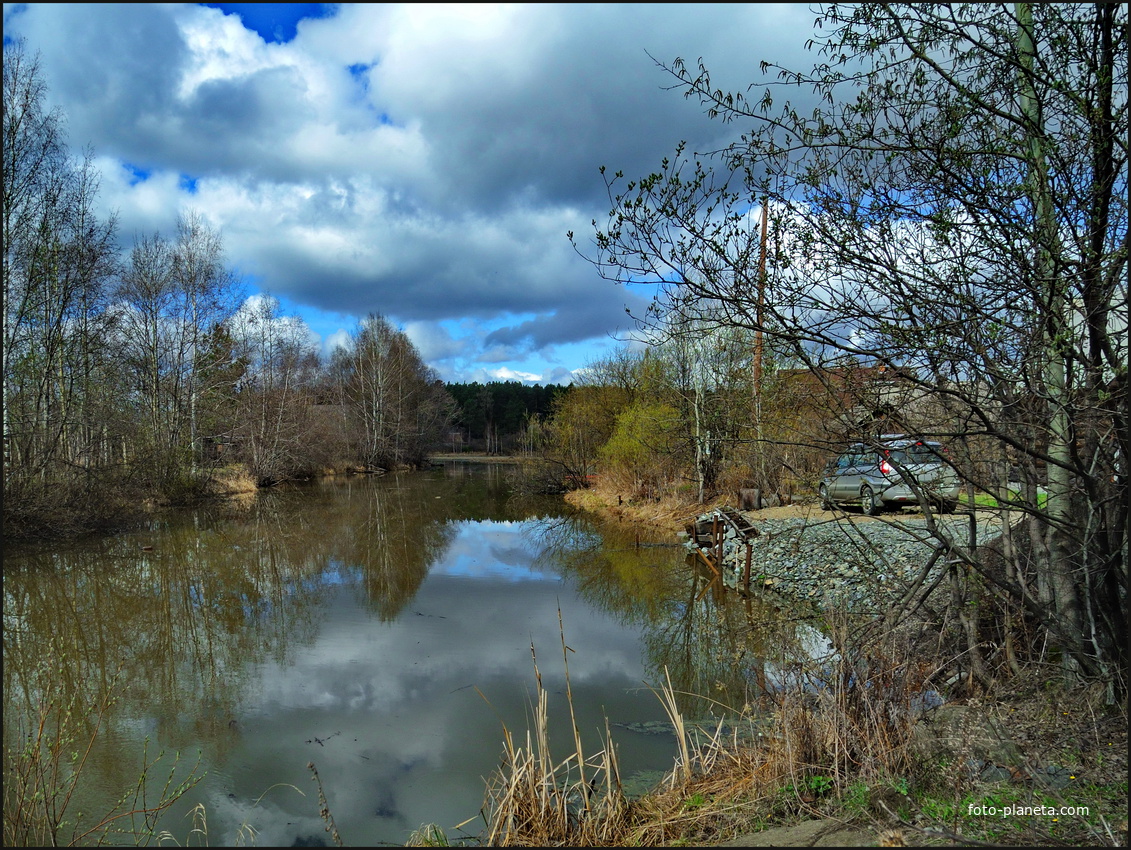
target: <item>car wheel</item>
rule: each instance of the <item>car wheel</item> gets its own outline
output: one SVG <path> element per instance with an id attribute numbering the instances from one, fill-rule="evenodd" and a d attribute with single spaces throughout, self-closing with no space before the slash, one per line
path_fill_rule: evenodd
<path id="1" fill-rule="evenodd" d="M 820 504 L 823 510 L 832 511 L 834 506 L 829 496 L 827 487 L 823 484 L 819 488 L 819 494 Z"/>
<path id="2" fill-rule="evenodd" d="M 863 486 L 860 491 L 861 503 L 861 508 L 864 514 L 871 516 L 875 516 L 881 513 L 881 506 L 872 489 L 868 486 Z"/>
<path id="3" fill-rule="evenodd" d="M 955 501 L 943 500 L 938 505 L 938 512 L 942 514 L 950 514 L 954 513 L 957 507 L 957 503 Z"/>

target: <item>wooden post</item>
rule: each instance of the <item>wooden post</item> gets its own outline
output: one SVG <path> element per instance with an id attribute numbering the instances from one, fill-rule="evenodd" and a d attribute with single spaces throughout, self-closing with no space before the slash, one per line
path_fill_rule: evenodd
<path id="1" fill-rule="evenodd" d="M 705 555 L 700 548 L 697 552 L 704 562 L 714 574 L 716 578 L 721 575 L 709 558 Z"/>
<path id="2" fill-rule="evenodd" d="M 712 518 L 712 547 L 715 552 L 715 560 L 721 574 L 722 568 L 722 540 L 719 531 L 719 522 L 717 514 Z"/>
<path id="3" fill-rule="evenodd" d="M 744 577 L 744 587 L 748 594 L 750 583 L 752 549 L 751 545 L 748 541 L 746 544 L 746 555 Z"/>

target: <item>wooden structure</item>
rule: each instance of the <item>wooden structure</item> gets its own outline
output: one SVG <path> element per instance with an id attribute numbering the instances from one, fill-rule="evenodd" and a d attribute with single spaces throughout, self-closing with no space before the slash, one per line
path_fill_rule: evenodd
<path id="1" fill-rule="evenodd" d="M 727 559 L 744 556 L 736 565 L 742 568 L 744 590 L 749 590 L 752 554 L 751 542 L 760 532 L 742 513 L 732 508 L 721 507 L 702 515 L 687 527 L 688 548 L 697 553 L 717 577 L 721 576 Z"/>

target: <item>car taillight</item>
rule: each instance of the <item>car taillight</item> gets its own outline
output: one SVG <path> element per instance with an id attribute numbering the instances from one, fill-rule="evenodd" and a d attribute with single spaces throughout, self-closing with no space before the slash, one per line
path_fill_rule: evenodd
<path id="1" fill-rule="evenodd" d="M 892 468 L 888 461 L 885 459 L 881 461 L 879 468 L 881 472 L 885 475 L 892 473 Z"/>

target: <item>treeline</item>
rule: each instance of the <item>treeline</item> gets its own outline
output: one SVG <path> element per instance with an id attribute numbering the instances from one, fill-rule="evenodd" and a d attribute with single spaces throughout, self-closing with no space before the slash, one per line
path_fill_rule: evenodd
<path id="1" fill-rule="evenodd" d="M 569 389 L 560 385 L 527 385 L 513 381 L 495 381 L 486 383 L 447 383 L 446 388 L 456 404 L 457 417 L 446 447 L 452 451 L 472 450 L 493 453 L 531 453 L 540 422 L 554 411 L 556 400 Z"/>
<path id="2" fill-rule="evenodd" d="M 3 401 L 5 538 L 76 532 L 119 520 L 144 500 L 184 502 L 215 490 L 218 475 L 238 464 L 258 485 L 344 466 L 383 468 L 422 464 L 429 449 L 445 439 L 455 406 L 437 377 L 424 363 L 406 335 L 377 314 L 360 321 L 347 343 L 323 363 L 302 319 L 280 315 L 278 301 L 266 295 L 244 300 L 226 264 L 221 234 L 192 210 L 180 215 L 174 235 L 140 235 L 125 258 L 118 248 L 115 220 L 94 213 L 100 180 L 89 152 L 77 161 L 68 150 L 62 114 L 45 110 L 46 85 L 37 61 L 18 41 L 4 45 L 3 86 Z"/>
<path id="3" fill-rule="evenodd" d="M 719 495 L 757 488 L 768 499 L 787 501 L 797 492 L 813 489 L 829 453 L 844 440 L 903 425 L 887 420 L 888 408 L 879 402 L 879 394 L 892 392 L 893 384 L 883 372 L 847 364 L 820 375 L 796 366 L 787 353 L 760 343 L 754 331 L 697 321 L 673 320 L 666 336 L 644 349 L 625 347 L 588 364 L 579 383 L 555 398 L 550 416 L 529 422 L 527 432 L 543 464 L 533 483 L 548 489 L 586 487 L 596 476 L 628 502 L 674 499 L 683 503 L 703 503 Z M 846 382 L 864 385 L 875 399 L 857 398 L 841 391 Z"/>

